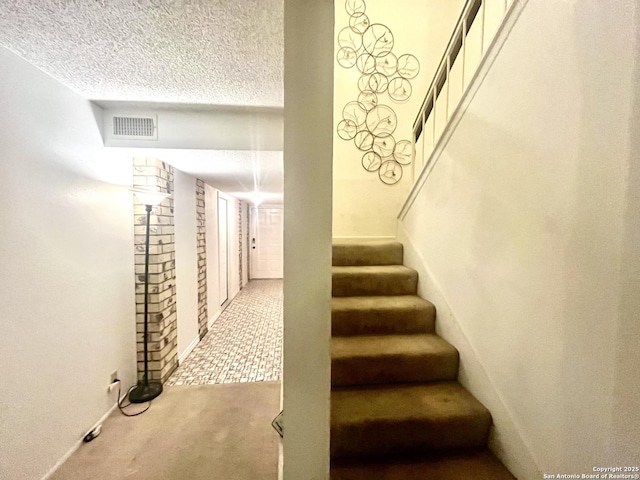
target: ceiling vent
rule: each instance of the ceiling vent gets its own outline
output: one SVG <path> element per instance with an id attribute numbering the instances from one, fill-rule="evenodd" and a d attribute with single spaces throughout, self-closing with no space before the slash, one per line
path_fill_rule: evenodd
<path id="1" fill-rule="evenodd" d="M 124 139 L 157 140 L 157 116 L 113 116 L 113 138 Z"/>

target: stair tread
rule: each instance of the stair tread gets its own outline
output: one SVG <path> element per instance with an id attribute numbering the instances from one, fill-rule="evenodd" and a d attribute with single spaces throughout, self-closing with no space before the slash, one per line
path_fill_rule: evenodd
<path id="1" fill-rule="evenodd" d="M 365 266 L 332 266 L 332 297 L 375 295 L 415 295 L 417 291 L 418 274 L 416 270 L 400 265 L 369 265 Z"/>
<path id="2" fill-rule="evenodd" d="M 401 265 L 363 265 L 361 266 L 332 266 L 332 273 L 347 275 L 368 275 L 385 274 L 387 275 L 412 273 L 417 271 L 411 268 Z"/>
<path id="3" fill-rule="evenodd" d="M 445 340 L 435 334 L 424 333 L 426 334 L 398 335 L 367 335 L 347 337 L 333 337 L 331 344 L 331 354 L 333 359 L 340 359 L 358 357 L 379 357 L 403 355 L 408 356 L 452 356 L 457 357 L 457 350 Z"/>
<path id="4" fill-rule="evenodd" d="M 487 448 L 476 451 L 468 451 L 445 454 L 422 458 L 405 459 L 401 458 L 372 461 L 331 462 L 331 480 L 409 480 L 422 479 L 459 480 L 515 480 L 515 478 Z"/>
<path id="5" fill-rule="evenodd" d="M 435 334 L 422 333 L 418 334 L 365 335 L 346 337 L 333 337 L 331 344 L 332 382 L 333 387 L 363 385 L 400 384 L 449 380 L 456 380 L 458 368 L 458 352 L 453 346 Z"/>
<path id="6" fill-rule="evenodd" d="M 410 310 L 429 309 L 434 308 L 432 303 L 416 295 L 396 295 L 394 296 L 382 295 L 376 296 L 362 296 L 340 297 L 333 297 L 332 302 L 332 311 L 359 310 Z"/>
<path id="7" fill-rule="evenodd" d="M 379 265 L 402 264 L 403 254 L 403 245 L 395 240 L 381 239 L 362 240 L 360 239 L 341 239 L 334 240 L 332 248 L 334 265 Z"/>
<path id="8" fill-rule="evenodd" d="M 332 335 L 337 336 L 367 335 L 382 334 L 405 334 L 434 332 L 436 307 L 430 302 L 415 295 L 371 295 L 369 296 L 348 296 L 332 298 Z"/>
<path id="9" fill-rule="evenodd" d="M 421 384 L 347 388 L 333 390 L 331 394 L 331 426 L 376 422 L 402 422 L 422 419 L 438 423 L 465 417 L 486 416 L 490 417 L 490 412 L 456 381 L 445 381 Z"/>

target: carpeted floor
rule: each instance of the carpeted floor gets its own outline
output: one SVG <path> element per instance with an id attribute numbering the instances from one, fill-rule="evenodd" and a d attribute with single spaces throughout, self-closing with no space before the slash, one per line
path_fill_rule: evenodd
<path id="1" fill-rule="evenodd" d="M 136 417 L 125 417 L 116 410 L 104 423 L 101 434 L 90 443 L 82 445 L 49 480 L 276 480 L 278 476 L 278 436 L 269 423 L 279 412 L 280 382 L 259 382 L 234 384 L 166 387 L 162 395 L 155 399 L 146 413 Z M 139 406 L 131 406 L 132 411 Z"/>

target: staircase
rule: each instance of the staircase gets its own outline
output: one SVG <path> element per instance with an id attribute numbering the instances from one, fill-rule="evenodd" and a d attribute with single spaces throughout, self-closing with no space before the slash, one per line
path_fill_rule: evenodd
<path id="1" fill-rule="evenodd" d="M 403 246 L 393 241 L 333 242 L 332 306 L 331 480 L 403 480 L 407 479 L 498 480 L 514 478 L 486 447 L 492 420 L 489 411 L 456 381 L 459 361 L 457 349 L 435 334 L 435 306 L 417 295 L 418 272 L 403 265 Z"/>

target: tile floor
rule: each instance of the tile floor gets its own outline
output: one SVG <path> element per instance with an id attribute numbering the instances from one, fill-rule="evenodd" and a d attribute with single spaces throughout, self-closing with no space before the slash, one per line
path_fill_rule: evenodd
<path id="1" fill-rule="evenodd" d="M 279 380 L 281 375 L 282 341 L 282 280 L 253 280 L 246 285 L 216 320 L 208 333 L 168 380 L 165 385 L 196 385 Z"/>

